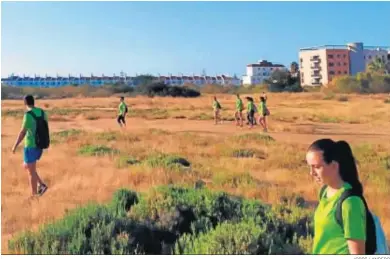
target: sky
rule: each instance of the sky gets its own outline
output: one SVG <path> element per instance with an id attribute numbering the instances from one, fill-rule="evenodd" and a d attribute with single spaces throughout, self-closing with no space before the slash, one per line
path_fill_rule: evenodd
<path id="1" fill-rule="evenodd" d="M 148 73 L 156 75 L 200 74 L 204 71 L 209 75 L 224 74 L 243 76 L 247 65 L 262 59 L 288 66 L 293 61 L 298 61 L 298 48 L 329 44 L 345 44 L 349 42 L 362 42 L 366 45 L 390 46 L 390 2 L 1 2 L 1 76 L 6 77 L 12 73 L 30 75 L 83 75 L 118 75 L 122 71 L 131 76 Z"/>

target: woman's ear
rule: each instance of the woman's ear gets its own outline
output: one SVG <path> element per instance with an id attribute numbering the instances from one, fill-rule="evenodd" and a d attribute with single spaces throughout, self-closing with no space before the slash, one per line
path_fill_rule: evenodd
<path id="1" fill-rule="evenodd" d="M 337 172 L 339 172 L 339 163 L 337 161 L 333 160 L 331 163 L 331 165 L 332 169 L 336 171 Z"/>

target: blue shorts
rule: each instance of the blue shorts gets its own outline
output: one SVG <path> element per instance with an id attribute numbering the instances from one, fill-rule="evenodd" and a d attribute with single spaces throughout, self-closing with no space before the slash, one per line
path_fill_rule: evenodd
<path id="1" fill-rule="evenodd" d="M 42 149 L 34 147 L 33 148 L 29 147 L 24 147 L 24 163 L 29 164 L 29 163 L 33 163 L 37 161 L 41 158 L 43 151 Z"/>

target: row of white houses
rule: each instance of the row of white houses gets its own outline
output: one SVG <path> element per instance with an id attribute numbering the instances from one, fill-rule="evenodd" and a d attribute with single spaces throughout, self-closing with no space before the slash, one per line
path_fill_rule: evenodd
<path id="1" fill-rule="evenodd" d="M 59 76 L 53 77 L 47 76 L 43 77 L 35 76 L 33 77 L 12 75 L 1 79 L 2 86 L 3 85 L 18 87 L 59 87 L 69 85 L 89 85 L 98 87 L 100 86 L 121 83 L 131 86 L 135 86 L 141 83 L 137 79 L 140 77 L 116 76 L 93 76 L 93 75 L 86 77 L 81 75 L 77 77 L 69 75 L 68 77 L 63 77 Z M 178 86 L 187 84 L 191 84 L 200 86 L 208 84 L 227 85 L 233 85 L 240 86 L 242 81 L 238 78 L 225 75 L 209 76 L 175 76 L 171 75 L 169 76 L 158 76 L 155 78 L 168 85 L 176 85 Z"/>

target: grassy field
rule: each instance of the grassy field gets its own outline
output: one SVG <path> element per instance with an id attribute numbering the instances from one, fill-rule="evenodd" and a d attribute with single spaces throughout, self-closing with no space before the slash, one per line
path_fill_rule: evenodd
<path id="1" fill-rule="evenodd" d="M 78 98 L 55 100 L 38 100 L 36 104 L 49 112 L 52 145 L 38 165 L 38 171 L 49 187 L 47 193 L 37 200 L 26 200 L 30 193 L 27 174 L 22 167 L 22 152 L 20 147 L 14 156 L 11 149 L 20 128 L 24 108 L 21 101 L 2 100 L 2 253 L 11 253 L 6 243 L 25 230 L 37 231 L 41 225 L 63 218 L 73 208 L 93 202 L 108 204 L 117 189 L 126 188 L 147 196 L 157 186 L 173 185 L 191 188 L 201 179 L 208 191 L 219 191 L 276 206 L 283 204 L 294 210 L 297 197 L 304 200 L 304 205 L 299 208 L 301 216 L 313 211 L 319 187 L 310 179 L 305 159 L 305 151 L 310 143 L 317 138 L 328 137 L 338 140 L 345 139 L 351 143 L 358 162 L 361 180 L 364 185 L 366 197 L 371 208 L 381 219 L 386 235 L 390 240 L 390 204 L 376 201 L 387 201 L 390 193 L 390 106 L 385 95 L 349 95 L 337 96 L 318 93 L 302 93 L 298 94 L 269 94 L 268 105 L 271 112 L 268 135 L 264 135 L 260 128 L 249 129 L 235 127 L 233 120 L 235 96 L 225 94 L 217 95 L 223 108 L 222 115 L 224 123 L 220 125 L 213 125 L 211 108 L 212 94 L 193 99 L 169 98 L 127 98 L 126 102 L 129 106 L 128 127 L 122 131 L 116 124 L 118 98 Z M 213 247 L 208 247 L 203 244 L 223 233 L 233 233 L 239 229 L 252 229 L 256 222 L 246 221 L 233 226 L 229 220 L 191 242 L 191 246 L 180 253 L 213 253 Z M 301 240 L 305 243 L 303 251 L 310 246 L 310 239 L 306 238 Z M 188 243 L 191 238 L 182 236 L 179 243 Z M 177 166 L 178 162 L 189 162 L 189 166 Z M 133 217 L 135 213 L 132 208 L 127 217 Z M 274 212 L 274 217 L 278 217 L 278 213 Z"/>

